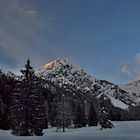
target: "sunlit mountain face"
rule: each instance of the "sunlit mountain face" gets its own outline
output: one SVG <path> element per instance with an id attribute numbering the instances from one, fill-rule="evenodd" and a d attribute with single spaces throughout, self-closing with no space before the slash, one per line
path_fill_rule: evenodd
<path id="1" fill-rule="evenodd" d="M 51 69 L 53 66 L 58 65 L 64 65 L 66 63 L 64 61 L 60 60 L 56 60 L 52 61 L 44 65 L 43 67 L 47 69 Z"/>

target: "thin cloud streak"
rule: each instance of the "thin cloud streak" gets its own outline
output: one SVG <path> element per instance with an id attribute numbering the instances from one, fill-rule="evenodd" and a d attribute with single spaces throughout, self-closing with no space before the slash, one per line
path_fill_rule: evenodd
<path id="1" fill-rule="evenodd" d="M 125 74 L 131 77 L 136 80 L 139 80 L 140 78 L 140 53 L 138 53 L 137 55 L 136 53 L 135 60 L 135 66 L 129 66 L 125 65 L 120 68 L 120 71 Z"/>
<path id="2" fill-rule="evenodd" d="M 38 35 L 38 30 L 45 27 L 47 22 L 47 18 L 42 18 L 40 17 L 38 12 L 33 6 L 29 5 L 28 5 L 22 0 L 5 0 L 7 1 L 0 0 L 0 14 L 3 18 L 4 22 L 7 23 L 10 28 L 17 32 L 18 36 L 8 30 L 6 25 L 4 23 L 4 25 L 0 27 L 0 48 L 4 49 L 6 53 L 10 55 L 10 57 L 14 58 L 18 63 L 25 61 L 25 59 L 30 58 L 33 60 L 33 63 L 46 63 L 46 56 L 40 54 L 42 53 L 39 52 L 46 52 L 52 55 L 57 57 L 61 56 L 61 52 L 53 49 L 53 48 L 47 46 L 49 46 L 47 40 L 42 37 L 43 36 Z M 33 43 L 31 45 L 30 41 L 31 42 Z"/>
<path id="3" fill-rule="evenodd" d="M 26 47 L 15 39 L 15 38 L 6 33 L 3 29 L 0 29 L 0 40 L 2 49 L 3 49 L 13 58 L 18 62 L 22 62 L 29 57 L 30 57 L 36 61 L 37 60 L 38 60 L 37 62 L 41 61 L 41 56 L 40 56 L 35 52 L 31 49 Z"/>

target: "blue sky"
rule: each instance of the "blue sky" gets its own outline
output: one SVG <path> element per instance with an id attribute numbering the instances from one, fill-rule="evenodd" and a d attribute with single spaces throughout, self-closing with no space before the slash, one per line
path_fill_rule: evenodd
<path id="1" fill-rule="evenodd" d="M 98 79 L 105 79 L 115 83 L 127 83 L 130 81 L 140 79 L 140 7 L 140 0 L 0 0 L 0 67 L 3 68 L 10 69 L 16 72 L 23 67 L 25 62 L 28 57 L 30 58 L 33 66 L 37 69 L 46 63 L 54 59 L 64 59 L 68 60 L 73 64 L 83 69 Z"/>

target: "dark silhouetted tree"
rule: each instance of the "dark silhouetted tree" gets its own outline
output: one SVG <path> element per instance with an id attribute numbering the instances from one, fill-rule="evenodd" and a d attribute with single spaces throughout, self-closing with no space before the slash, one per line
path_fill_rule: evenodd
<path id="1" fill-rule="evenodd" d="M 114 127 L 111 121 L 110 122 L 110 118 L 106 108 L 105 107 L 105 98 L 106 98 L 104 94 L 102 96 L 101 94 L 100 101 L 100 108 L 98 113 L 99 123 L 101 127 L 101 131 L 103 128 L 113 128 Z"/>
<path id="2" fill-rule="evenodd" d="M 29 136 L 30 135 L 36 135 L 38 136 L 43 135 L 42 130 L 43 132 L 45 117 L 45 107 L 43 95 L 41 91 L 41 88 L 39 83 L 40 78 L 39 80 L 35 75 L 33 68 L 30 64 L 30 60 L 28 59 L 26 64 L 25 65 L 25 70 L 21 70 L 22 75 L 22 79 L 21 81 L 16 88 L 12 98 L 12 105 L 13 109 L 11 109 L 12 127 L 12 133 L 15 135 Z M 21 116 L 16 115 L 14 114 L 21 114 Z"/>
<path id="3" fill-rule="evenodd" d="M 97 126 L 98 122 L 97 114 L 96 113 L 93 103 L 90 103 L 89 111 L 88 116 L 88 125 L 91 126 Z"/>
<path id="4" fill-rule="evenodd" d="M 72 112 L 72 108 L 71 103 L 69 99 L 69 95 L 68 97 L 67 94 L 62 94 L 62 96 L 61 96 L 59 101 L 57 101 L 57 113 L 56 120 L 57 132 L 61 127 L 62 129 L 62 131 L 65 132 L 65 128 L 67 128 L 71 127 L 73 118 Z"/>
<path id="5" fill-rule="evenodd" d="M 85 110 L 85 106 L 83 105 L 84 103 L 83 104 L 79 103 L 77 103 L 75 107 L 75 113 L 74 120 L 74 124 L 75 128 L 85 127 L 86 125 L 86 119 Z"/>

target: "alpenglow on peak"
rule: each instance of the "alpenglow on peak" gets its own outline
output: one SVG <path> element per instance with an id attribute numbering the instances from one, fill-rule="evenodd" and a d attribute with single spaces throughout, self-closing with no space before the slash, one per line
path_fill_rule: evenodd
<path id="1" fill-rule="evenodd" d="M 45 69 L 50 69 L 55 66 L 58 65 L 65 65 L 69 62 L 65 60 L 59 60 L 57 59 L 48 63 L 43 66 Z"/>

